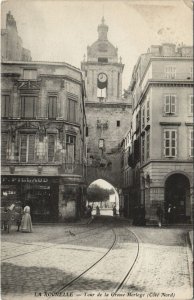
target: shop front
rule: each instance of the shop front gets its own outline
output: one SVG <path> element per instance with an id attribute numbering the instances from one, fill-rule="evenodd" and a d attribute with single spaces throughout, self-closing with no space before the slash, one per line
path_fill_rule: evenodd
<path id="1" fill-rule="evenodd" d="M 1 206 L 8 206 L 19 201 L 21 201 L 23 208 L 25 205 L 29 205 L 31 209 L 31 216 L 33 222 L 54 222 L 58 221 L 58 217 L 59 213 L 58 211 L 59 191 L 59 179 L 56 177 L 20 176 L 2 176 L 1 201 Z"/>

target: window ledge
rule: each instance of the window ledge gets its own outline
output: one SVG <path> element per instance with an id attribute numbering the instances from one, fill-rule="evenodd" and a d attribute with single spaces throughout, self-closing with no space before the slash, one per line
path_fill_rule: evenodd
<path id="1" fill-rule="evenodd" d="M 160 122 L 158 123 L 162 126 L 180 126 L 181 124 L 181 122 Z"/>

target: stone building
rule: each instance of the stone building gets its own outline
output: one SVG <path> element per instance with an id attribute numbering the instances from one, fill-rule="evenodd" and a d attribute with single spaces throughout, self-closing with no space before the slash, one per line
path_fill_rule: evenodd
<path id="1" fill-rule="evenodd" d="M 28 203 L 31 208 L 33 221 L 63 221 L 70 218 L 74 219 L 80 216 L 86 182 L 86 162 L 85 139 L 86 122 L 84 102 L 85 92 L 84 84 L 80 70 L 66 63 L 2 61 L 1 102 L 1 170 L 2 178 L 1 201 L 3 206 L 21 200 L 23 205 Z"/>
<path id="2" fill-rule="evenodd" d="M 132 136 L 131 134 L 132 153 L 129 155 L 128 162 L 133 172 L 132 190 L 135 195 L 136 203 L 145 205 L 147 216 L 146 217 L 149 221 L 156 219 L 156 206 L 161 205 L 166 212 L 169 204 L 173 207 L 174 222 L 184 222 L 192 220 L 193 178 L 193 51 L 192 47 L 182 45 L 177 47 L 173 44 L 164 44 L 157 46 L 151 46 L 147 53 L 141 55 L 138 60 L 134 68 L 130 87 L 133 97 Z"/>
<path id="3" fill-rule="evenodd" d="M 6 16 L 6 27 L 5 29 L 1 29 L 1 59 L 5 61 L 5 60 L 10 61 L 31 61 L 31 55 L 30 51 L 22 47 L 22 39 L 20 38 L 18 34 L 16 22 L 14 18 L 11 14 L 11 12 L 9 12 Z"/>
<path id="4" fill-rule="evenodd" d="M 86 91 L 87 96 L 86 101 L 87 129 L 88 133 L 87 144 L 88 176 L 90 181 L 100 178 L 104 179 L 111 183 L 116 187 L 119 187 L 121 183 L 120 176 L 121 167 L 120 164 L 120 159 L 121 153 L 120 144 L 123 134 L 129 126 L 131 118 L 131 104 L 127 99 L 122 97 L 122 74 L 124 66 L 121 59 L 118 59 L 118 49 L 109 42 L 107 37 L 108 27 L 105 23 L 104 18 L 102 18 L 102 22 L 98 27 L 98 39 L 92 45 L 87 47 L 87 56 L 81 64 L 81 67 L 85 81 Z"/>

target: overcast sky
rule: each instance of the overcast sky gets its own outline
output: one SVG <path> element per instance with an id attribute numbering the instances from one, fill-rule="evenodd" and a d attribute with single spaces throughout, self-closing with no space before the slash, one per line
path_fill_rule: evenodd
<path id="1" fill-rule="evenodd" d="M 106 23 L 109 27 L 108 38 L 111 43 L 118 47 L 118 54 L 122 57 L 122 61 L 125 65 L 123 76 L 123 88 L 127 88 L 129 84 L 132 70 L 140 54 L 146 52 L 148 48 L 151 44 L 160 44 L 163 42 L 183 43 L 188 45 L 192 45 L 192 11 L 190 7 L 191 0 L 136 0 L 82 1 L 44 0 L 40 1 L 36 0 L 9 0 L 2 3 L 2 28 L 5 28 L 5 19 L 6 13 L 10 10 L 14 17 L 17 23 L 18 32 L 23 41 L 23 46 L 31 51 L 33 60 L 42 61 L 64 61 L 78 67 L 87 49 L 87 45 L 91 45 L 97 38 L 97 27 L 104 13 Z"/>

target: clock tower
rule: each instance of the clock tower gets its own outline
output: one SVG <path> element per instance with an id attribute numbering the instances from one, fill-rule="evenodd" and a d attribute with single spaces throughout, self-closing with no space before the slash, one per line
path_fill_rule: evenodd
<path id="1" fill-rule="evenodd" d="M 110 43 L 107 36 L 108 32 L 108 28 L 103 17 L 100 24 L 97 29 L 98 33 L 98 38 L 92 45 L 87 47 L 87 59 L 85 55 L 81 65 L 86 88 L 86 114 L 88 129 L 87 147 L 88 157 L 88 166 L 95 166 L 108 171 L 108 169 L 111 177 L 117 176 L 117 186 L 119 186 L 119 176 L 118 172 L 120 169 L 120 149 L 119 147 L 122 141 L 122 138 L 128 129 L 129 129 L 131 117 L 131 105 L 130 101 L 122 97 L 122 73 L 124 68 L 121 57 L 118 60 L 118 49 Z"/>

